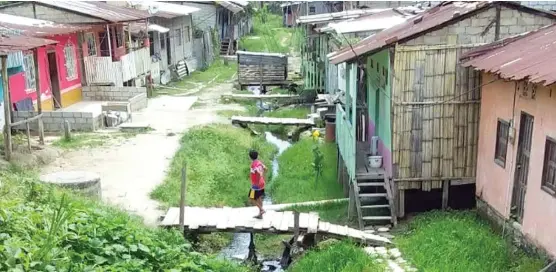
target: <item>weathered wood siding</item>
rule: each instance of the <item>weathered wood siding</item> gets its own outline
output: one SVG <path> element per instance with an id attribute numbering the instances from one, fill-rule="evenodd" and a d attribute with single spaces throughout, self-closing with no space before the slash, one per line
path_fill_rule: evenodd
<path id="1" fill-rule="evenodd" d="M 442 188 L 442 180 L 457 180 L 475 177 L 476 164 L 480 99 L 480 76 L 472 70 L 457 65 L 460 54 L 466 50 L 465 46 L 451 45 L 439 45 L 437 46 L 396 46 L 394 69 L 393 102 L 393 174 L 399 189 L 419 189 L 426 190 Z"/>
<path id="2" fill-rule="evenodd" d="M 326 56 L 329 53 L 328 48 L 328 36 L 324 34 L 310 36 L 307 40 L 307 45 L 303 53 L 302 61 L 304 80 L 304 86 L 306 89 L 325 90 L 325 67 L 328 60 Z"/>
<path id="3" fill-rule="evenodd" d="M 283 82 L 287 79 L 287 69 L 288 65 L 287 56 L 283 55 L 274 55 L 258 53 L 254 54 L 238 52 L 238 80 L 241 85 L 258 84 L 273 84 Z"/>

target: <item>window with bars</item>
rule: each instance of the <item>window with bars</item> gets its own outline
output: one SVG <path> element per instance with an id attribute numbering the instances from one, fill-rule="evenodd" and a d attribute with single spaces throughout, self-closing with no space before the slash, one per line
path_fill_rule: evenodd
<path id="1" fill-rule="evenodd" d="M 508 138 L 510 125 L 507 121 L 499 119 L 497 125 L 496 141 L 495 152 L 495 162 L 502 167 L 505 168 L 505 166 L 507 151 Z"/>
<path id="2" fill-rule="evenodd" d="M 95 33 L 86 33 L 85 35 L 85 39 L 87 44 L 88 52 L 88 56 L 95 56 L 97 55 L 96 40 L 94 34 Z"/>
<path id="3" fill-rule="evenodd" d="M 547 137 L 545 147 L 544 163 L 543 167 L 542 184 L 542 188 L 547 192 L 556 197 L 556 140 L 549 137 Z"/>
<path id="4" fill-rule="evenodd" d="M 190 32 L 190 27 L 188 26 L 187 25 L 184 29 L 184 31 L 185 43 L 189 43 L 191 41 Z"/>
<path id="5" fill-rule="evenodd" d="M 75 47 L 73 44 L 69 43 L 65 45 L 64 50 L 64 55 L 65 59 L 64 63 L 66 70 L 66 79 L 69 80 L 73 80 L 77 78 L 77 67 L 75 56 Z"/>
<path id="6" fill-rule="evenodd" d="M 177 45 L 177 46 L 181 46 L 182 44 L 182 33 L 181 29 L 175 29 L 175 35 L 174 33 L 177 43 L 176 41 Z"/>
<path id="7" fill-rule="evenodd" d="M 26 90 L 35 90 L 36 77 L 35 70 L 34 62 L 34 58 L 32 54 L 28 54 L 24 56 L 24 63 L 23 63 L 25 71 L 25 86 Z"/>

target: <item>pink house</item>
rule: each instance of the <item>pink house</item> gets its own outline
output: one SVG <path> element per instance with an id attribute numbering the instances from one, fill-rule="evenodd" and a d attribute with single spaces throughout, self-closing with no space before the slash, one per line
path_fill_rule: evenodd
<path id="1" fill-rule="evenodd" d="M 482 80 L 480 120 L 476 182 L 477 207 L 481 212 L 502 225 L 506 233 L 511 233 L 521 240 L 553 258 L 556 258 L 556 84 L 556 66 L 553 61 L 556 57 L 556 24 L 535 31 L 480 47 L 465 54 L 462 59 L 464 66 L 470 66 L 482 72 Z"/>

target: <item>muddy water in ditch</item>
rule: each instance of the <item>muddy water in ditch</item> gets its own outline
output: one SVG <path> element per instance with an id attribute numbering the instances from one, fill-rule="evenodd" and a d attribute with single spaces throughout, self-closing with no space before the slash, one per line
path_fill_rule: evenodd
<path id="1" fill-rule="evenodd" d="M 232 242 L 220 252 L 220 256 L 224 258 L 240 261 L 246 260 L 249 252 L 250 234 L 248 233 L 235 233 Z M 278 148 L 278 152 L 272 162 L 272 178 L 273 180 L 277 177 L 279 166 L 277 157 L 292 144 L 291 143 L 280 139 L 268 132 L 265 132 L 265 137 L 268 142 L 274 144 Z M 283 271 L 280 266 L 278 260 L 266 260 L 262 262 L 262 267 L 261 271 L 273 271 L 278 272 Z M 267 194 L 263 201 L 265 205 L 271 205 L 272 203 L 271 196 Z"/>

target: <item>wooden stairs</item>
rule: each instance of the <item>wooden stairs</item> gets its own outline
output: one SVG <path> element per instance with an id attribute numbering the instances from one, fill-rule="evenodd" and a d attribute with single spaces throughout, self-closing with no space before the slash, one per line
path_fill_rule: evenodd
<path id="1" fill-rule="evenodd" d="M 358 218 L 359 227 L 363 230 L 372 226 L 392 224 L 395 226 L 397 223 L 397 219 L 396 215 L 391 183 L 383 169 L 373 169 L 366 173 L 357 173 L 357 181 L 354 185 L 354 195 Z"/>
<path id="2" fill-rule="evenodd" d="M 220 49 L 220 55 L 232 55 L 236 52 L 233 52 L 234 50 L 233 46 L 234 48 L 233 42 L 231 39 L 227 38 L 226 39 L 222 39 Z"/>

